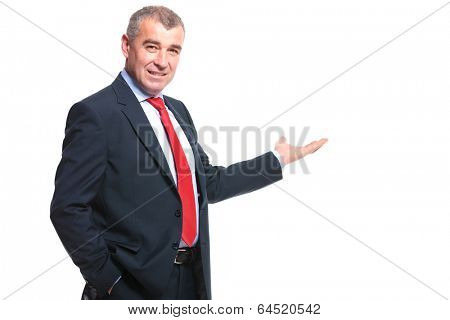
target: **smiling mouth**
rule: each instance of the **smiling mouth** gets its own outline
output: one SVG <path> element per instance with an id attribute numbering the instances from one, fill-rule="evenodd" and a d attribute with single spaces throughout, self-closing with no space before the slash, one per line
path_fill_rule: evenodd
<path id="1" fill-rule="evenodd" d="M 167 73 L 165 73 L 154 71 L 148 71 L 150 75 L 152 75 L 154 77 L 163 77 L 167 75 Z"/>

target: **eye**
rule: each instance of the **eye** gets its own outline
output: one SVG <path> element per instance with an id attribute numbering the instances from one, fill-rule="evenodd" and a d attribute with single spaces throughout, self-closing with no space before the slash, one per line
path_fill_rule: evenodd
<path id="1" fill-rule="evenodd" d="M 175 49 L 169 49 L 169 52 L 173 55 L 178 55 L 179 54 L 179 50 Z"/>
<path id="2" fill-rule="evenodd" d="M 147 50 L 152 52 L 157 50 L 157 46 L 153 45 L 147 45 L 146 48 Z"/>

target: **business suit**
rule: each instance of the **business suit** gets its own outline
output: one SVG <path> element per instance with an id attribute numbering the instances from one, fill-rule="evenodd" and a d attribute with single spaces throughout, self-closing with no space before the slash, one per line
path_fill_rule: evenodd
<path id="1" fill-rule="evenodd" d="M 181 235 L 181 202 L 166 160 L 142 108 L 120 74 L 111 85 L 74 105 L 69 111 L 61 161 L 56 172 L 54 194 L 51 205 L 51 219 L 64 246 L 87 282 L 87 287 L 98 297 L 105 297 L 107 291 L 119 276 L 125 273 L 130 275 L 146 290 L 148 299 L 160 299 L 170 275 Z M 188 111 L 181 101 L 165 96 L 163 101 L 176 117 L 191 145 L 195 159 L 197 188 L 199 208 L 199 234 L 198 245 L 200 257 L 193 268 L 202 276 L 197 279 L 200 299 L 211 299 L 210 254 L 208 220 L 208 203 L 213 203 L 256 190 L 282 179 L 281 165 L 273 153 L 269 152 L 250 160 L 224 167 L 211 165 L 207 156 L 198 142 L 196 130 Z"/>

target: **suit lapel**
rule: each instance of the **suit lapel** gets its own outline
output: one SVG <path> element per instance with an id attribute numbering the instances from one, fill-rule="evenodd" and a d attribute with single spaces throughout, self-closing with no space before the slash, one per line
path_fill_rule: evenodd
<path id="1" fill-rule="evenodd" d="M 122 111 L 128 119 L 140 141 L 148 151 L 161 168 L 164 175 L 169 178 L 171 183 L 176 187 L 175 183 L 165 156 L 160 145 L 152 127 L 149 122 L 148 119 L 139 102 L 120 74 L 115 80 L 112 85 L 117 96 L 119 104 L 123 105 Z"/>
<path id="2" fill-rule="evenodd" d="M 189 129 L 192 127 L 180 114 L 176 108 L 172 105 L 167 97 L 164 96 L 164 102 L 168 109 L 172 112 L 182 128 L 186 136 L 193 151 L 194 155 L 196 170 L 195 169 L 196 175 L 197 185 L 199 186 L 201 191 L 201 195 L 206 194 L 206 187 L 204 179 L 199 179 L 199 175 L 202 173 L 199 171 L 203 169 L 200 156 L 196 147 L 195 137 L 193 136 L 193 132 Z"/>

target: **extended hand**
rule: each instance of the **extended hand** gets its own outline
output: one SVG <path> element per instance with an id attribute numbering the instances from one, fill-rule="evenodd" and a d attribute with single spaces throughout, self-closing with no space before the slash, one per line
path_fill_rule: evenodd
<path id="1" fill-rule="evenodd" d="M 304 157 L 309 154 L 313 153 L 323 146 L 329 139 L 323 138 L 317 141 L 313 141 L 305 146 L 295 146 L 291 145 L 286 142 L 286 139 L 283 135 L 277 142 L 275 146 L 275 150 L 279 153 L 284 164 L 288 164 Z"/>

